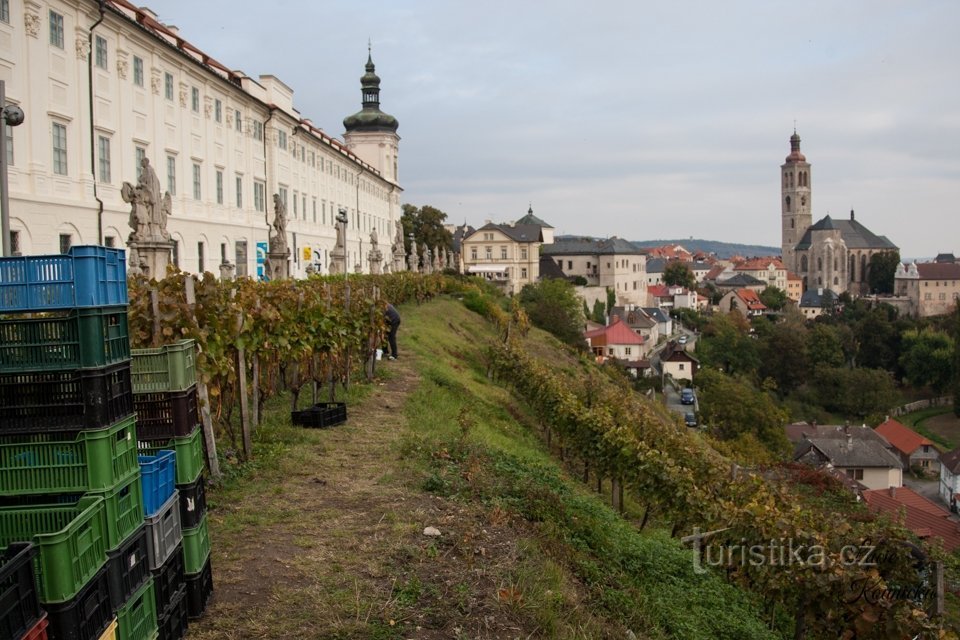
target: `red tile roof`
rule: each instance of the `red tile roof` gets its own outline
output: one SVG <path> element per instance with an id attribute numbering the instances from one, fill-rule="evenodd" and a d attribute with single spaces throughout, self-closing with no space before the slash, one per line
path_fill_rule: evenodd
<path id="1" fill-rule="evenodd" d="M 627 326 L 619 317 L 615 317 L 609 326 L 585 332 L 584 337 L 590 340 L 592 346 L 625 345 L 643 345 L 643 337 L 639 335 Z"/>
<path id="2" fill-rule="evenodd" d="M 935 538 L 941 540 L 947 552 L 960 548 L 960 524 L 949 519 L 949 512 L 929 500 L 905 487 L 892 489 L 882 489 L 863 491 L 863 498 L 872 512 L 888 514 L 893 520 L 901 523 L 921 538 Z"/>
<path id="3" fill-rule="evenodd" d="M 916 264 L 920 279 L 935 280 L 947 280 L 960 279 L 960 263 L 918 263 Z"/>
<path id="4" fill-rule="evenodd" d="M 788 271 L 787 274 L 787 280 L 790 281 L 795 281 L 802 282 L 802 278 L 798 275 L 793 272 Z"/>
<path id="5" fill-rule="evenodd" d="M 875 431 L 883 436 L 899 451 L 909 456 L 922 446 L 934 446 L 933 442 L 910 429 L 904 425 L 893 419 L 888 419 L 876 427 Z"/>
<path id="6" fill-rule="evenodd" d="M 761 301 L 758 294 L 753 290 L 744 288 L 735 291 L 736 295 L 745 303 L 749 311 L 762 311 L 768 309 Z"/>
<path id="7" fill-rule="evenodd" d="M 649 285 L 647 289 L 648 293 L 652 296 L 657 297 L 671 297 L 670 290 L 669 286 L 661 284 L 659 285 Z"/>
<path id="8" fill-rule="evenodd" d="M 755 258 L 744 261 L 736 265 L 733 269 L 740 271 L 756 271 L 767 270 L 773 263 L 774 269 L 785 270 L 785 266 L 779 258 L 772 257 L 766 258 Z"/>

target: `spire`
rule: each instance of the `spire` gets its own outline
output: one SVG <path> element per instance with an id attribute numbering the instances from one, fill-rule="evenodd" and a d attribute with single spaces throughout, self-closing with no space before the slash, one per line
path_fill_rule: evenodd
<path id="1" fill-rule="evenodd" d="M 791 153 L 786 157 L 786 162 L 805 162 L 806 160 L 800 149 L 800 137 L 794 128 L 794 134 L 790 137 Z"/>
<path id="2" fill-rule="evenodd" d="M 380 80 L 375 71 L 375 67 L 372 57 L 372 44 L 368 38 L 368 59 L 365 66 L 365 72 L 361 79 L 362 103 L 362 110 L 344 119 L 344 126 L 347 132 L 356 131 L 386 131 L 395 132 L 399 126 L 396 118 L 380 111 Z"/>
<path id="3" fill-rule="evenodd" d="M 532 206 L 532 202 L 530 202 L 528 210 L 528 214 L 532 215 L 533 213 Z"/>

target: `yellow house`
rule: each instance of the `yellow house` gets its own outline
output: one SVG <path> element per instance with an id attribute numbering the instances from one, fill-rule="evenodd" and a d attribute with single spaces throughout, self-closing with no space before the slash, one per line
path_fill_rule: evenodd
<path id="1" fill-rule="evenodd" d="M 518 293 L 524 285 L 536 282 L 539 277 L 539 249 L 543 242 L 542 230 L 539 225 L 527 224 L 507 225 L 489 223 L 465 236 L 461 243 L 461 265 L 464 273 L 483 277 L 500 286 L 506 293 L 513 294 Z"/>

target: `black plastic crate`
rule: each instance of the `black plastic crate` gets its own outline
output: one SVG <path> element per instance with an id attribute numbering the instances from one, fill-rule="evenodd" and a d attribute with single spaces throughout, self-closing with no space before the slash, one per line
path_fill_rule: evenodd
<path id="1" fill-rule="evenodd" d="M 48 630 L 51 639 L 62 640 L 98 640 L 114 618 L 110 600 L 108 572 L 104 566 L 77 595 L 66 603 L 44 604 L 50 624 Z"/>
<path id="2" fill-rule="evenodd" d="M 43 614 L 40 608 L 32 561 L 38 552 L 37 548 L 31 543 L 11 543 L 3 553 L 0 568 L 0 638 L 14 640 L 22 637 L 36 624 Z"/>
<path id="3" fill-rule="evenodd" d="M 342 402 L 328 402 L 326 403 L 318 403 L 308 409 L 291 412 L 291 420 L 293 425 L 316 428 L 322 428 L 337 425 L 345 422 L 347 418 L 346 403 Z"/>
<path id="4" fill-rule="evenodd" d="M 186 484 L 176 485 L 180 498 L 181 529 L 191 529 L 199 526 L 202 518 L 206 511 L 205 479 L 202 476 L 192 483 Z"/>
<path id="5" fill-rule="evenodd" d="M 170 606 L 176 594 L 185 584 L 185 577 L 183 548 L 181 543 L 174 551 L 164 564 L 158 569 L 152 571 L 157 609 L 158 612 L 163 612 Z"/>
<path id="6" fill-rule="evenodd" d="M 114 612 L 123 606 L 151 575 L 149 568 L 147 532 L 146 526 L 142 524 L 136 531 L 123 542 L 119 548 L 107 552 L 107 565 L 111 605 Z"/>
<path id="7" fill-rule="evenodd" d="M 137 415 L 137 428 L 138 438 L 144 440 L 159 440 L 190 435 L 199 422 L 196 384 L 184 391 L 134 394 L 134 404 Z"/>
<path id="8" fill-rule="evenodd" d="M 208 559 L 203 569 L 200 573 L 186 575 L 188 618 L 193 619 L 201 617 L 205 610 L 214 589 L 210 559 Z"/>
<path id="9" fill-rule="evenodd" d="M 0 434 L 28 434 L 40 432 L 65 432 L 106 427 L 134 412 L 129 361 L 96 369 L 17 373 L 0 373 Z"/>
<path id="10" fill-rule="evenodd" d="M 182 584 L 179 591 L 175 594 L 168 608 L 158 616 L 158 640 L 180 640 L 185 637 L 188 625 L 188 606 L 186 593 L 187 589 L 186 585 Z"/>

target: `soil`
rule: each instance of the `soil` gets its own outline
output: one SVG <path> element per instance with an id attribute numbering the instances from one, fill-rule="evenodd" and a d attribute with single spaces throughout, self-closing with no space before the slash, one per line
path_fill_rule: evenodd
<path id="1" fill-rule="evenodd" d="M 931 417 L 923 421 L 923 426 L 938 435 L 959 446 L 960 446 L 960 419 L 951 411 L 943 414 Z"/>
<path id="2" fill-rule="evenodd" d="M 402 409 L 405 399 L 416 387 L 419 381 L 410 359 L 381 364 L 392 371 L 363 402 L 349 408 L 348 423 L 316 432 L 284 467 L 283 473 L 244 492 L 241 500 L 212 496 L 209 520 L 215 593 L 202 619 L 191 623 L 187 637 L 193 640 L 253 638 L 523 638 L 543 636 L 504 583 L 506 573 L 518 563 L 518 534 L 513 523 L 479 506 L 459 503 L 423 492 L 401 455 Z M 438 538 L 423 535 L 427 525 L 441 530 Z"/>

